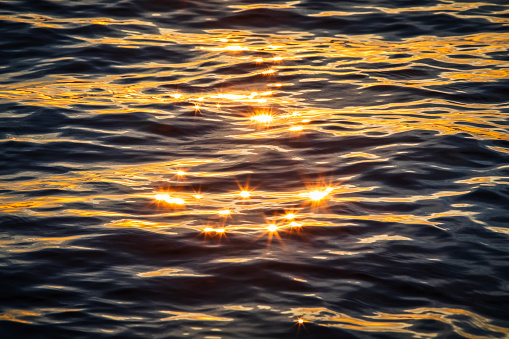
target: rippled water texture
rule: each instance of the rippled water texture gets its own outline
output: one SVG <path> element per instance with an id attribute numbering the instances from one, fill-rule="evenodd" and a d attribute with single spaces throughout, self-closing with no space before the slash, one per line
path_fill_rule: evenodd
<path id="1" fill-rule="evenodd" d="M 509 128 L 509 6 L 506 1 L 472 2 L 448 1 L 300 1 L 94 0 L 80 1 L 8 0 L 0 2 L 0 245 L 0 338 L 225 338 L 509 338 Z"/>

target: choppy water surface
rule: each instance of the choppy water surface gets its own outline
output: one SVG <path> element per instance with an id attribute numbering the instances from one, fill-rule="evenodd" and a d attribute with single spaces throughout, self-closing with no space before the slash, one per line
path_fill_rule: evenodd
<path id="1" fill-rule="evenodd" d="M 0 2 L 0 182 L 2 214 L 0 218 L 0 338 L 509 338 L 509 128 L 509 5 L 504 1 L 471 2 L 449 1 L 277 1 L 175 0 L 81 1 L 13 0 Z"/>

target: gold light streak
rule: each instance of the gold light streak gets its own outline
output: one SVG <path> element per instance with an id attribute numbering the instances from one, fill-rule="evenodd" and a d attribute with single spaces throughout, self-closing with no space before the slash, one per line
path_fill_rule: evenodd
<path id="1" fill-rule="evenodd" d="M 256 9 L 286 9 L 295 8 L 295 6 L 294 5 L 298 2 L 287 2 L 284 4 L 272 4 L 268 3 L 256 4 L 252 4 L 234 5 L 228 6 L 235 9 L 245 10 Z"/>
<path id="2" fill-rule="evenodd" d="M 338 184 L 333 184 L 332 178 L 327 179 L 321 176 L 314 184 L 308 180 L 303 181 L 308 190 L 299 194 L 300 197 L 309 199 L 303 205 L 310 204 L 313 210 L 318 207 L 325 209 L 330 200 L 332 202 L 331 194 L 334 190 L 338 190 L 340 192 L 344 192 L 344 189 Z"/>
<path id="3" fill-rule="evenodd" d="M 209 233 L 213 232 L 217 234 L 221 234 L 225 233 L 225 229 L 223 228 L 216 228 L 206 227 L 205 229 L 204 227 L 204 232 Z"/>
<path id="4" fill-rule="evenodd" d="M 80 312 L 84 310 L 83 308 L 79 309 L 63 308 L 52 308 L 33 308 L 29 310 L 18 309 L 4 308 L 0 314 L 0 321 L 15 322 L 25 324 L 36 324 L 41 317 L 51 316 L 53 314 L 63 314 L 67 312 Z M 49 288 L 56 289 L 60 288 L 60 286 L 46 286 Z"/>
<path id="5" fill-rule="evenodd" d="M 181 206 L 185 205 L 185 201 L 183 199 L 179 198 L 171 197 L 169 194 L 165 193 L 158 193 L 160 194 L 156 194 L 154 197 L 155 200 L 160 201 L 167 203 L 171 205 Z"/>
<path id="6" fill-rule="evenodd" d="M 272 95 L 273 91 L 267 91 L 262 93 L 254 92 L 249 93 L 251 94 L 229 93 L 220 93 L 213 95 L 208 96 L 208 100 L 213 101 L 232 101 L 242 103 L 263 103 L 267 102 L 267 98 L 262 98 Z"/>
<path id="7" fill-rule="evenodd" d="M 139 277 L 145 277 L 149 278 L 152 277 L 171 276 L 175 276 L 202 277 L 207 276 L 195 272 L 187 268 L 162 268 L 164 269 L 153 270 L 155 271 L 142 272 L 135 274 Z"/>
<path id="8" fill-rule="evenodd" d="M 244 46 L 235 45 L 231 45 L 231 46 L 224 47 L 223 50 L 236 52 L 241 51 L 248 51 L 249 49 L 248 47 Z"/>
<path id="9" fill-rule="evenodd" d="M 451 308 L 427 307 L 408 309 L 400 313 L 394 313 L 376 312 L 372 315 L 368 315 L 355 317 L 329 309 L 322 307 L 315 308 L 293 308 L 282 314 L 290 314 L 291 318 L 303 319 L 304 323 L 311 322 L 321 326 L 340 328 L 350 330 L 367 333 L 384 333 L 391 334 L 401 333 L 414 338 L 421 338 L 430 337 L 430 334 L 424 330 L 420 330 L 414 326 L 416 321 L 423 321 L 427 320 L 441 323 L 445 325 L 450 326 L 452 331 L 459 336 L 472 339 L 477 338 L 489 338 L 486 336 L 479 337 L 477 334 L 479 329 L 487 332 L 492 332 L 494 337 L 506 337 L 509 333 L 509 329 L 493 324 L 493 320 L 463 309 Z M 462 327 L 462 323 L 469 324 Z M 459 322 L 458 319 L 464 319 Z"/>
<path id="10" fill-rule="evenodd" d="M 191 321 L 197 321 L 202 322 L 206 321 L 211 322 L 209 321 L 229 322 L 235 320 L 232 318 L 220 317 L 206 314 L 202 313 L 184 312 L 166 311 L 160 311 L 160 312 L 171 315 L 169 317 L 163 318 L 162 317 L 161 321 L 177 321 L 181 322 L 182 320 Z"/>
<path id="11" fill-rule="evenodd" d="M 217 211 L 217 214 L 221 216 L 226 218 L 230 217 L 231 219 L 231 213 L 232 213 L 230 209 L 225 209 Z"/>
<path id="12" fill-rule="evenodd" d="M 324 199 L 330 192 L 329 188 L 322 190 L 314 190 L 309 192 L 303 193 L 301 193 L 301 196 L 304 196 L 309 197 L 310 200 L 314 202 L 319 202 L 319 201 Z"/>

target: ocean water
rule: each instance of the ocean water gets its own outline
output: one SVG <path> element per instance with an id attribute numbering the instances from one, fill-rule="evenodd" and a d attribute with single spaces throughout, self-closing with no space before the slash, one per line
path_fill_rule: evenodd
<path id="1" fill-rule="evenodd" d="M 320 338 L 509 338 L 509 6 L 506 0 L 477 2 L 459 1 L 207 0 L 3 0 L 0 9 L 0 339 L 109 338 Z"/>

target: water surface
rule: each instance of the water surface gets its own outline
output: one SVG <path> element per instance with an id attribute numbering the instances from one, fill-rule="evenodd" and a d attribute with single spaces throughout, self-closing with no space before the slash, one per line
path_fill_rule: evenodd
<path id="1" fill-rule="evenodd" d="M 0 338 L 509 338 L 509 227 L 509 48 L 509 5 L 504 1 L 286 1 L 98 1 L 7 0 L 0 3 L 0 206 Z"/>

